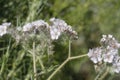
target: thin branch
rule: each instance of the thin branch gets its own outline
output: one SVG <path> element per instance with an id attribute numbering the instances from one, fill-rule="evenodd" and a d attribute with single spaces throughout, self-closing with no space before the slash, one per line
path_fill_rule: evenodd
<path id="1" fill-rule="evenodd" d="M 52 77 L 64 66 L 69 60 L 68 58 L 55 70 L 50 76 L 49 76 L 47 80 L 51 80 Z"/>
<path id="2" fill-rule="evenodd" d="M 87 56 L 87 54 L 84 55 L 83 55 L 72 57 L 68 57 L 56 70 L 49 76 L 47 80 L 51 80 L 54 75 L 62 68 L 65 64 L 71 60 L 79 59 L 79 58 Z"/>
<path id="3" fill-rule="evenodd" d="M 79 58 L 87 56 L 87 54 L 83 54 L 85 55 L 74 56 L 69 58 L 69 60 L 72 60 L 79 59 Z"/>
<path id="4" fill-rule="evenodd" d="M 49 76 L 47 80 L 51 80 L 54 75 L 62 68 L 65 64 L 71 60 L 78 59 L 82 57 L 87 56 L 87 54 L 83 55 L 82 55 L 71 57 L 71 41 L 69 39 L 69 48 L 68 57 L 56 70 Z"/>

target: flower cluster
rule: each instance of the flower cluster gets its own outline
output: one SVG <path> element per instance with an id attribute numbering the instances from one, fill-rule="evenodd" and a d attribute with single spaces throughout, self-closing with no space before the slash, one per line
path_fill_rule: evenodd
<path id="1" fill-rule="evenodd" d="M 73 30 L 72 30 L 71 26 L 67 24 L 64 20 L 53 18 L 52 18 L 48 21 L 50 21 L 50 24 L 49 24 L 43 20 L 38 20 L 28 23 L 24 25 L 22 26 L 24 27 L 10 28 L 9 31 L 7 31 L 9 26 L 12 24 L 10 23 L 4 23 L 1 25 L 0 26 L 0 36 L 2 36 L 7 33 L 8 33 L 14 37 L 14 38 L 18 38 L 15 40 L 21 39 L 26 36 L 26 38 L 34 34 L 43 32 L 46 36 L 48 36 L 53 40 L 57 40 L 60 36 L 62 33 L 68 34 L 69 36 L 76 39 L 77 37 L 77 32 Z M 18 36 L 20 37 L 17 37 Z"/>
<path id="2" fill-rule="evenodd" d="M 0 25 L 0 36 L 2 36 L 7 33 L 9 32 L 7 30 L 8 28 L 11 24 L 12 23 L 2 23 L 4 24 Z"/>
<path id="3" fill-rule="evenodd" d="M 51 24 L 50 25 L 46 22 L 42 20 L 38 20 L 30 23 L 27 23 L 27 24 L 23 26 L 23 31 L 25 32 L 29 32 L 34 31 L 34 32 L 38 31 L 42 31 L 45 30 L 49 31 L 50 35 L 52 40 L 57 40 L 62 33 L 64 32 L 69 35 L 75 38 L 77 38 L 77 32 L 76 32 L 73 30 L 72 29 L 70 25 L 66 25 L 68 24 L 64 21 L 60 19 L 52 18 L 49 20 Z"/>
<path id="4" fill-rule="evenodd" d="M 51 23 L 50 27 L 50 31 L 51 37 L 54 41 L 54 39 L 58 39 L 59 36 L 64 32 L 69 35 L 75 38 L 77 38 L 77 32 L 73 30 L 72 29 L 70 25 L 69 25 L 64 21 L 60 19 L 52 18 L 50 20 Z"/>
<path id="5" fill-rule="evenodd" d="M 25 32 L 29 32 L 39 30 L 44 30 L 45 28 L 48 29 L 48 25 L 45 21 L 41 20 L 36 20 L 38 21 L 33 21 L 33 22 L 25 24 L 23 27 L 23 31 Z"/>
<path id="6" fill-rule="evenodd" d="M 101 41 L 100 39 L 101 47 L 94 48 L 89 50 L 88 55 L 93 62 L 93 63 L 97 64 L 98 63 L 105 63 L 113 65 L 111 67 L 113 71 L 114 72 L 119 73 L 120 71 L 120 57 L 118 53 L 118 49 L 120 48 L 120 43 L 118 43 L 116 39 L 111 35 L 103 35 Z"/>

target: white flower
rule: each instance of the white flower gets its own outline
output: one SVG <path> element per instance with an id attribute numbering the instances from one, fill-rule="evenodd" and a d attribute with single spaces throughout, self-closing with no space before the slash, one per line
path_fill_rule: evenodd
<path id="1" fill-rule="evenodd" d="M 48 30 L 49 28 L 48 22 L 47 24 L 45 21 L 41 20 L 37 20 L 30 23 L 27 23 L 27 24 L 23 26 L 23 31 L 26 32 L 31 31 L 35 31 L 38 30 L 36 31 L 46 30 L 44 29 Z"/>
<path id="2" fill-rule="evenodd" d="M 55 18 L 54 16 L 52 19 L 51 17 L 49 21 L 51 22 L 54 22 Z"/>
<path id="3" fill-rule="evenodd" d="M 106 64 L 105 67 L 106 65 L 110 67 L 112 72 L 120 73 L 120 57 L 118 53 L 118 49 L 120 48 L 120 43 L 118 43 L 116 39 L 111 35 L 110 34 L 108 35 L 103 35 L 100 41 L 102 44 L 101 43 L 101 48 L 94 48 L 89 50 L 88 55 L 93 62 L 95 63 L 101 62 L 102 64 L 106 63 L 110 63 L 112 65 Z M 97 67 L 101 68 L 99 64 L 95 64 L 97 65 Z"/>
<path id="4" fill-rule="evenodd" d="M 40 28 L 41 29 L 49 28 L 49 26 L 45 21 L 41 20 L 36 20 L 38 21 L 35 21 L 31 23 L 35 28 L 36 29 Z"/>
<path id="5" fill-rule="evenodd" d="M 52 26 L 54 26 L 58 29 L 59 29 L 60 32 L 64 32 L 65 31 L 67 27 L 67 23 L 64 21 L 60 19 L 52 18 L 51 17 L 50 21 L 52 24 Z"/>
<path id="6" fill-rule="evenodd" d="M 108 38 L 112 38 L 114 37 L 110 34 L 109 33 Z"/>
<path id="7" fill-rule="evenodd" d="M 77 38 L 77 32 L 73 30 L 72 29 L 70 25 L 67 25 L 67 24 L 64 20 L 53 18 L 50 19 L 51 25 L 52 27 L 54 26 L 57 30 L 59 34 L 64 33 L 65 33 L 73 37 L 73 38 Z M 50 30 L 51 32 L 53 28 L 51 28 L 50 26 Z M 58 37 L 61 35 L 57 36 Z"/>
<path id="8" fill-rule="evenodd" d="M 117 48 L 115 49 L 120 48 L 120 45 L 117 41 L 113 36 L 109 34 L 110 35 L 102 35 L 102 37 L 100 41 L 101 42 L 103 46 L 109 46 L 113 48 Z"/>
<path id="9" fill-rule="evenodd" d="M 25 32 L 30 31 L 34 28 L 33 27 L 31 23 L 27 23 L 27 24 L 23 26 L 23 31 Z"/>
<path id="10" fill-rule="evenodd" d="M 107 35 L 102 35 L 102 37 L 100 41 L 101 42 L 105 42 L 106 40 Z"/>
<path id="11" fill-rule="evenodd" d="M 114 54 L 113 56 L 112 53 L 108 53 L 106 54 L 107 53 L 103 54 L 103 61 L 105 62 L 112 63 L 114 58 Z"/>
<path id="12" fill-rule="evenodd" d="M 99 48 L 90 49 L 88 53 L 88 55 L 93 62 L 96 63 L 103 61 L 102 60 L 102 55 L 101 57 L 102 52 L 101 48 L 97 47 Z"/>
<path id="13" fill-rule="evenodd" d="M 7 26 L 0 25 L 0 36 L 2 36 L 7 33 Z"/>
<path id="14" fill-rule="evenodd" d="M 114 63 L 112 67 L 112 70 L 117 73 L 120 73 L 120 62 L 116 63 Z"/>
<path id="15" fill-rule="evenodd" d="M 17 27 L 16 28 L 17 31 L 22 31 L 22 27 L 19 26 Z"/>
<path id="16" fill-rule="evenodd" d="M 3 26 L 5 26 L 9 27 L 11 25 L 10 21 L 9 23 L 2 23 Z"/>
<path id="17" fill-rule="evenodd" d="M 112 63 L 115 56 L 116 55 L 118 55 L 118 49 L 116 49 L 108 45 L 104 50 L 104 51 L 102 55 L 104 63 L 105 62 Z"/>
<path id="18" fill-rule="evenodd" d="M 116 46 L 118 48 L 120 48 L 120 43 L 117 43 Z"/>
<path id="19" fill-rule="evenodd" d="M 12 24 L 10 23 L 5 22 L 7 23 L 2 23 L 2 25 L 0 25 L 0 36 L 2 36 L 7 33 L 9 32 L 7 31 L 8 27 Z"/>
<path id="20" fill-rule="evenodd" d="M 57 40 L 61 34 L 61 32 L 56 28 L 50 28 L 50 35 L 52 40 Z"/>

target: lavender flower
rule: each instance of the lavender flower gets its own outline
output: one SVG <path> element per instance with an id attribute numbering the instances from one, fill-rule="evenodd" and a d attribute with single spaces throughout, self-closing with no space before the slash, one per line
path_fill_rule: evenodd
<path id="1" fill-rule="evenodd" d="M 60 32 L 64 32 L 65 31 L 67 27 L 67 23 L 64 21 L 60 19 L 52 18 L 50 20 L 51 24 L 51 28 L 57 28 Z"/>
<path id="2" fill-rule="evenodd" d="M 104 63 L 105 62 L 112 63 L 114 58 L 114 56 L 118 54 L 118 49 L 115 49 L 109 46 L 107 46 L 107 47 L 104 51 L 102 55 Z"/>
<path id="3" fill-rule="evenodd" d="M 54 28 L 52 29 L 51 27 L 50 31 L 51 39 L 53 40 L 57 40 L 61 34 L 60 30 L 56 29 L 58 28 Z"/>
<path id="4" fill-rule="evenodd" d="M 120 73 L 120 56 L 119 55 L 115 55 L 114 58 L 114 60 L 112 64 L 112 72 Z"/>
<path id="5" fill-rule="evenodd" d="M 43 20 L 37 20 L 30 23 L 28 23 L 24 25 L 23 24 L 22 30 L 20 30 L 22 29 L 18 30 L 21 34 L 22 32 L 24 37 L 26 34 L 27 36 L 31 34 L 35 34 L 35 33 L 43 31 L 44 33 L 50 36 L 52 40 L 57 40 L 60 36 L 61 34 L 65 33 L 69 35 L 69 36 L 75 38 L 79 38 L 77 36 L 77 32 L 73 30 L 72 30 L 71 26 L 67 24 L 64 20 L 53 18 L 50 19 L 51 24 L 49 25 L 48 23 Z M 2 36 L 7 33 L 7 29 L 7 27 L 11 25 L 11 23 L 2 23 L 4 24 L 0 25 L 0 36 Z M 11 28 L 8 32 L 13 36 L 16 34 L 12 34 L 15 32 L 12 33 L 13 29 L 12 30 Z M 16 30 L 18 29 L 14 29 L 15 30 Z"/>
<path id="6" fill-rule="evenodd" d="M 114 55 L 111 54 L 113 53 L 106 53 L 108 54 L 103 54 L 103 61 L 105 62 L 112 63 L 113 61 Z"/>
<path id="7" fill-rule="evenodd" d="M 3 26 L 7 26 L 7 27 L 11 26 L 11 25 L 10 21 L 9 23 L 5 22 L 7 23 L 2 23 Z"/>
<path id="8" fill-rule="evenodd" d="M 114 40 L 116 39 L 111 35 L 110 34 L 108 35 L 103 35 L 101 41 L 100 39 L 101 44 L 105 46 L 109 46 L 115 48 L 120 48 L 120 44 L 116 41 L 118 40 Z"/>
<path id="9" fill-rule="evenodd" d="M 41 29 L 41 30 L 46 28 L 49 29 L 49 27 L 48 23 L 42 20 L 38 20 L 34 21 L 31 23 L 33 27 L 34 25 L 35 29 Z"/>
<path id="10" fill-rule="evenodd" d="M 68 24 L 64 21 L 60 19 L 52 18 L 50 20 L 51 24 L 50 29 L 51 37 L 54 41 L 54 39 L 58 39 L 58 38 L 61 34 L 62 33 L 64 32 L 69 35 L 75 38 L 76 38 L 77 34 L 77 32 L 73 30 L 72 29 L 70 25 L 66 25 Z M 57 31 L 59 32 L 56 32 Z"/>
<path id="11" fill-rule="evenodd" d="M 93 62 L 96 63 L 103 61 L 102 60 L 102 55 L 101 57 L 102 52 L 101 48 L 97 47 L 99 48 L 94 48 L 89 50 L 88 55 Z"/>
<path id="12" fill-rule="evenodd" d="M 120 58 L 118 52 L 119 47 L 120 49 L 120 43 L 118 43 L 118 41 L 111 35 L 103 35 L 100 41 L 101 43 L 101 48 L 96 48 L 90 49 L 88 53 L 88 57 L 94 62 L 92 63 L 100 63 L 98 62 L 104 63 L 111 64 L 111 66 L 109 65 L 113 70 L 113 72 L 119 73 L 120 71 Z"/>
<path id="13" fill-rule="evenodd" d="M 46 28 L 47 28 L 48 30 L 49 26 L 45 21 L 41 20 L 36 20 L 38 21 L 34 21 L 30 23 L 27 23 L 27 24 L 23 26 L 23 31 L 26 32 L 37 30 L 42 30 Z"/>
<path id="14" fill-rule="evenodd" d="M 26 32 L 33 30 L 33 27 L 31 23 L 28 23 L 23 26 L 23 31 Z"/>
<path id="15" fill-rule="evenodd" d="M 120 62 L 116 64 L 113 64 L 113 71 L 117 73 L 120 73 Z"/>

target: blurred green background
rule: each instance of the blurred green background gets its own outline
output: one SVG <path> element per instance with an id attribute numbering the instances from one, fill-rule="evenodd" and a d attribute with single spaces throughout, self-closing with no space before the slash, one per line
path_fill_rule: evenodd
<path id="1" fill-rule="evenodd" d="M 72 56 L 87 54 L 89 48 L 92 48 L 100 45 L 99 42 L 102 35 L 103 34 L 110 34 L 114 35 L 117 40 L 120 41 L 120 35 L 119 37 L 120 31 L 120 0 L 0 0 L 0 23 L 7 22 L 11 22 L 13 26 L 20 26 L 28 22 L 34 21 L 35 20 L 42 19 L 47 21 L 52 17 L 54 17 L 59 18 L 64 20 L 69 24 L 73 26 L 74 30 L 78 32 L 79 39 L 77 40 L 73 40 L 72 43 Z M 22 48 L 20 44 L 16 46 L 12 45 L 16 42 L 12 39 L 7 36 L 3 36 L 0 40 L 0 69 L 1 67 L 0 76 L 0 80 L 33 80 L 30 76 L 33 70 L 32 69 L 32 57 Z M 94 65 L 93 64 L 88 58 L 89 57 L 84 57 L 79 59 L 68 62 L 52 79 L 53 80 L 94 80 L 97 74 L 94 69 Z M 45 69 L 55 67 L 52 71 L 46 73 L 39 76 L 38 80 L 46 80 L 48 76 L 52 73 L 55 68 L 56 65 L 60 65 L 67 57 L 68 49 L 68 40 L 64 40 L 64 37 L 59 37 L 62 38 L 58 40 L 53 42 L 54 46 L 54 54 L 48 59 L 42 59 L 45 66 Z M 119 74 L 115 74 L 113 75 L 109 74 L 105 79 L 106 80 L 118 80 L 120 79 L 120 75 Z M 42 70 L 38 63 L 37 66 L 38 73 Z"/>

